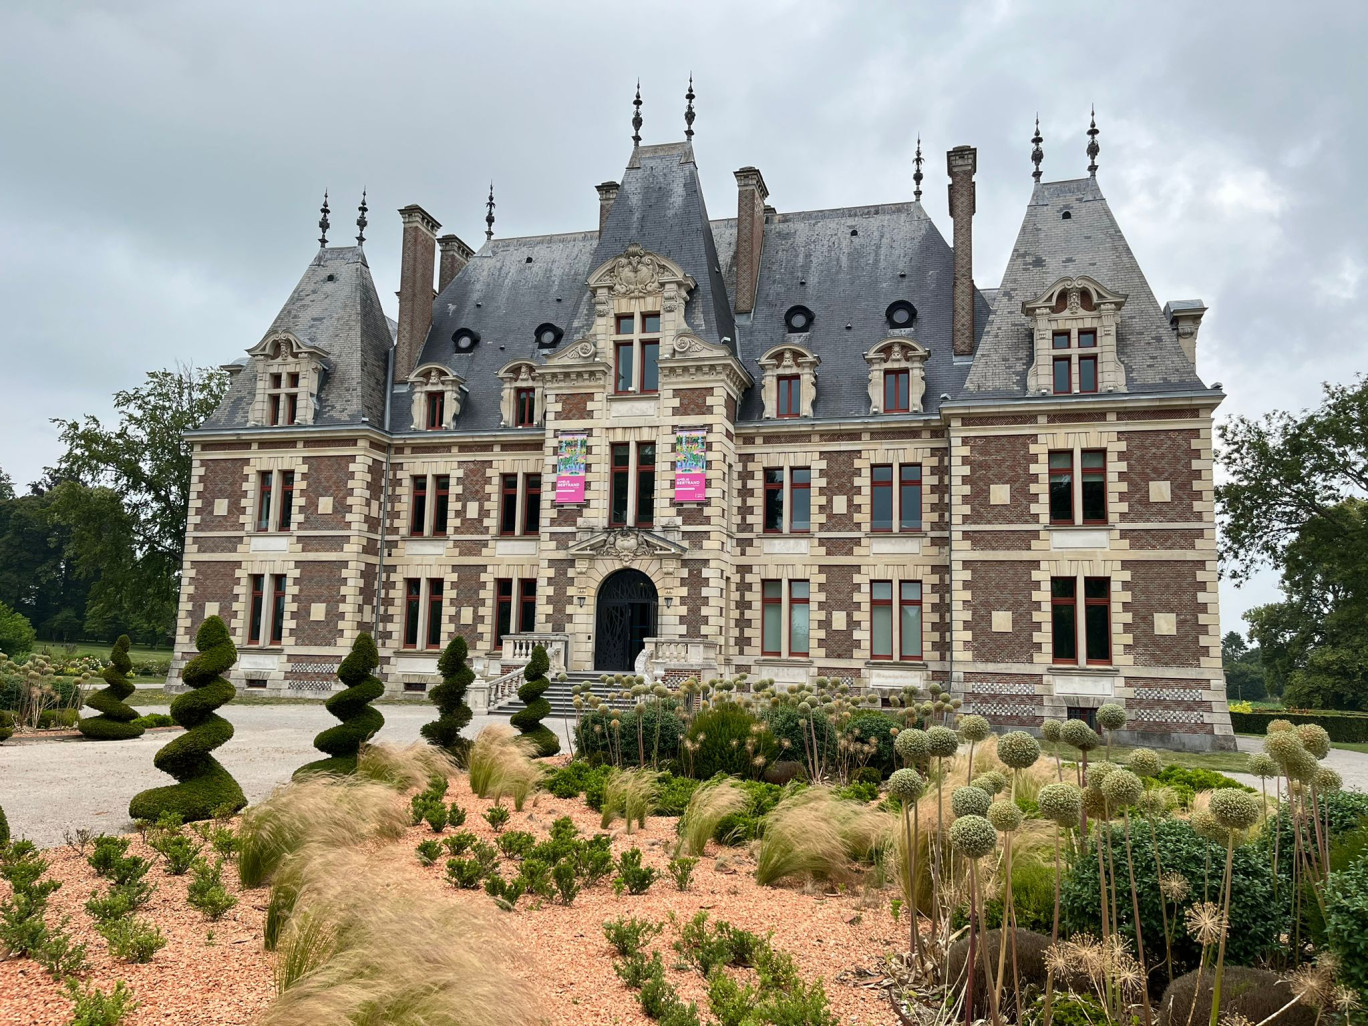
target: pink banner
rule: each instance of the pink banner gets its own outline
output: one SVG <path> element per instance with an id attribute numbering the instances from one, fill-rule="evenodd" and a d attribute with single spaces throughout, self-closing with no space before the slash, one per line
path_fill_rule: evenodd
<path id="1" fill-rule="evenodd" d="M 583 503 L 585 499 L 585 475 L 559 474 L 556 481 L 555 501 L 559 504 L 570 504 Z"/>
<path id="2" fill-rule="evenodd" d="M 555 500 L 558 504 L 577 504 L 585 502 L 586 461 L 587 457 L 587 437 L 583 434 L 569 434 L 558 437 L 558 455 Z"/>
<path id="3" fill-rule="evenodd" d="M 706 474 L 702 472 L 675 473 L 675 502 L 683 502 L 706 501 Z"/>

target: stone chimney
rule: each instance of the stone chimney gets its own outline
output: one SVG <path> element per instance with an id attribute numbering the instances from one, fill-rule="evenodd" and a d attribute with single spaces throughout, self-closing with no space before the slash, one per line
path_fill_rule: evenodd
<path id="1" fill-rule="evenodd" d="M 953 352 L 955 356 L 972 356 L 974 352 L 974 293 L 972 255 L 972 219 L 976 208 L 975 197 L 976 148 L 959 145 L 947 152 L 947 171 L 951 181 L 948 188 L 950 216 L 953 220 Z"/>
<path id="2" fill-rule="evenodd" d="M 1195 372 L 1196 362 L 1196 343 L 1200 324 L 1207 309 L 1201 300 L 1180 300 L 1167 302 L 1163 309 L 1163 314 L 1174 331 L 1186 356 L 1192 364 Z"/>
<path id="3" fill-rule="evenodd" d="M 600 205 L 599 210 L 599 231 L 601 235 L 609 213 L 620 188 L 619 183 L 612 181 L 606 181 L 595 187 L 598 193 Z"/>
<path id="4" fill-rule="evenodd" d="M 436 231 L 441 227 L 435 219 L 418 205 L 412 204 L 399 210 L 403 225 L 396 351 L 394 365 L 394 382 L 405 382 L 414 369 L 431 323 L 434 295 L 433 288 Z"/>
<path id="5" fill-rule="evenodd" d="M 440 260 L 437 291 L 439 295 L 457 274 L 466 266 L 473 253 L 472 249 L 454 234 L 449 234 L 437 239 L 440 250 Z"/>
<path id="6" fill-rule="evenodd" d="M 736 235 L 736 256 L 735 260 L 736 280 L 734 303 L 735 313 L 750 313 L 754 311 L 762 253 L 765 209 L 768 191 L 760 171 L 751 165 L 735 171 L 738 188 L 738 217 Z"/>

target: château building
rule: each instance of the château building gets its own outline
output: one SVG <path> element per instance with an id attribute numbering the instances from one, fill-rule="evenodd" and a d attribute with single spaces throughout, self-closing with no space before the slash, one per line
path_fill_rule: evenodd
<path id="1" fill-rule="evenodd" d="M 826 677 L 877 690 L 938 683 L 998 725 L 1030 727 L 1116 702 L 1128 709 L 1128 738 L 1191 748 L 1232 747 L 1221 665 L 1212 469 L 1212 412 L 1224 396 L 1196 373 L 1201 301 L 1157 302 L 1100 189 L 1094 123 L 1086 177 L 1042 182 L 1039 129 L 1019 236 L 996 289 L 976 286 L 971 263 L 977 150 L 963 145 L 948 151 L 949 240 L 923 204 L 920 143 L 909 202 L 790 212 L 770 205 L 766 177 L 751 165 L 736 171 L 735 216 L 710 218 L 694 158 L 691 104 L 685 141 L 644 146 L 638 129 L 622 179 L 598 185 L 599 223 L 584 232 L 498 239 L 491 191 L 485 244 L 475 251 L 418 205 L 404 207 L 398 324 L 387 319 L 362 246 L 330 246 L 324 238 L 272 325 L 234 365 L 225 402 L 193 437 L 194 464 L 176 658 L 192 653 L 194 627 L 210 613 L 224 617 L 239 647 L 238 686 L 322 695 L 357 632 L 374 631 L 390 691 L 421 693 L 434 682 L 437 653 L 455 633 L 467 639 L 480 680 L 471 692 L 481 707 L 498 708 L 536 642 L 569 674 L 634 670 L 669 681 L 743 673 L 784 683 Z"/>

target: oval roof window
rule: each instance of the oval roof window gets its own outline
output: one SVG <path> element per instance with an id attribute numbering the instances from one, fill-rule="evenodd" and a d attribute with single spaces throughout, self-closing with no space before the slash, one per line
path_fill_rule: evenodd
<path id="1" fill-rule="evenodd" d="M 479 333 L 471 329 L 463 328 L 458 330 L 451 336 L 456 350 L 463 352 L 469 351 L 480 342 L 480 337 Z"/>
<path id="2" fill-rule="evenodd" d="M 887 309 L 885 315 L 888 326 L 893 329 L 907 329 L 913 327 L 916 319 L 916 309 L 909 301 L 899 300 L 892 303 Z"/>
<path id="3" fill-rule="evenodd" d="M 544 349 L 551 349 L 557 346 L 563 335 L 563 330 L 550 322 L 539 325 L 535 332 L 535 339 L 538 347 Z"/>
<path id="4" fill-rule="evenodd" d="M 786 327 L 788 333 L 804 333 L 809 331 L 814 320 L 812 311 L 801 305 L 795 305 L 787 310 L 784 316 Z"/>

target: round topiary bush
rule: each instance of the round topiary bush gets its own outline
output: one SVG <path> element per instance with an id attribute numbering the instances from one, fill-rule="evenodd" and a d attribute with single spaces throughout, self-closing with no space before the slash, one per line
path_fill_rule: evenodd
<path id="1" fill-rule="evenodd" d="M 557 754 L 560 749 L 559 738 L 541 722 L 551 711 L 550 703 L 542 696 L 551 684 L 546 675 L 550 665 L 545 648 L 541 645 L 536 645 L 524 670 L 524 683 L 518 690 L 517 695 L 525 704 L 525 708 L 515 713 L 510 719 L 510 724 L 535 743 L 538 757 L 547 757 Z"/>
<path id="2" fill-rule="evenodd" d="M 866 743 L 873 742 L 878 747 L 866 765 L 879 771 L 881 778 L 889 776 L 896 767 L 894 746 L 896 734 L 900 727 L 899 721 L 888 714 L 876 711 L 867 711 L 853 715 L 842 731 L 844 737 Z"/>
<path id="3" fill-rule="evenodd" d="M 384 684 L 372 674 L 379 664 L 378 653 L 371 634 L 361 631 L 338 671 L 338 676 L 348 688 L 330 697 L 325 704 L 327 711 L 343 722 L 321 732 L 315 738 L 314 747 L 330 757 L 303 765 L 294 775 L 318 772 L 349 774 L 354 772 L 360 747 L 380 730 L 384 723 L 384 716 L 369 704 L 384 694 Z"/>
<path id="4" fill-rule="evenodd" d="M 128 653 L 131 643 L 127 634 L 118 638 L 111 651 L 110 664 L 100 673 L 107 686 L 90 697 L 86 703 L 101 714 L 80 719 L 76 726 L 86 738 L 96 740 L 125 740 L 141 736 L 145 729 L 133 722 L 139 717 L 138 711 L 122 701 L 137 690 L 126 678 L 133 665 Z"/>
<path id="5" fill-rule="evenodd" d="M 1218 1012 L 1221 1022 L 1261 1022 L 1271 1017 L 1281 1026 L 1313 1026 L 1322 1019 L 1320 1011 L 1307 1001 L 1292 1001 L 1296 993 L 1292 983 L 1278 974 L 1267 970 L 1229 966 L 1225 968 Z M 1208 1021 L 1213 999 L 1214 973 L 1209 968 L 1178 977 L 1164 991 L 1156 1021 L 1158 1026 L 1187 1026 L 1191 1022 L 1202 1023 Z"/>
<path id="6" fill-rule="evenodd" d="M 779 747 L 777 758 L 806 763 L 815 738 L 818 764 L 826 763 L 835 758 L 838 732 L 824 713 L 816 712 L 805 718 L 792 705 L 780 705 L 767 711 L 764 716 L 770 731 Z"/>
<path id="7" fill-rule="evenodd" d="M 738 703 L 722 700 L 695 716 L 690 725 L 688 733 L 689 750 L 682 755 L 686 770 L 697 779 L 709 779 L 718 773 L 754 778 L 776 758 L 778 747 L 773 736 L 764 724 Z"/>
<path id="8" fill-rule="evenodd" d="M 460 736 L 460 731 L 471 721 L 473 712 L 465 702 L 466 690 L 476 675 L 466 664 L 468 650 L 465 639 L 455 635 L 444 650 L 437 667 L 443 678 L 442 682 L 431 690 L 429 697 L 438 710 L 438 719 L 421 727 L 420 734 L 431 744 L 447 751 L 463 764 L 472 740 Z"/>
<path id="9" fill-rule="evenodd" d="M 192 689 L 176 698 L 170 706 L 170 715 L 187 732 L 171 741 L 154 755 L 154 766 L 178 780 L 177 784 L 146 790 L 134 796 L 128 808 L 131 818 L 155 821 L 164 813 L 178 814 L 184 822 L 208 820 L 221 809 L 241 810 L 247 803 L 241 788 L 228 772 L 210 753 L 233 737 L 233 725 L 213 711 L 233 698 L 237 691 L 223 675 L 235 663 L 237 654 L 223 620 L 213 615 L 200 624 L 196 637 L 197 654 L 181 671 L 181 680 Z"/>

